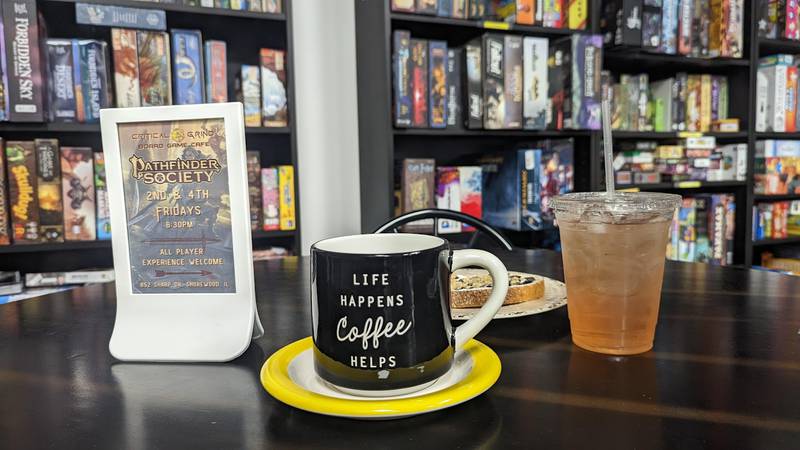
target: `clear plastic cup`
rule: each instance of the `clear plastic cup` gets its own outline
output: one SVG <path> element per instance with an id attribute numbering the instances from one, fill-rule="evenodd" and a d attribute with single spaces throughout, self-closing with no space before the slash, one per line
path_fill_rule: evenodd
<path id="1" fill-rule="evenodd" d="M 641 353 L 652 349 L 659 308 L 668 232 L 674 212 L 680 205 L 681 195 L 659 193 L 616 193 L 612 196 L 604 192 L 568 193 L 551 199 L 550 204 L 555 213 L 560 231 L 564 271 L 568 297 L 568 312 L 573 342 L 581 348 L 600 353 L 622 355 Z"/>

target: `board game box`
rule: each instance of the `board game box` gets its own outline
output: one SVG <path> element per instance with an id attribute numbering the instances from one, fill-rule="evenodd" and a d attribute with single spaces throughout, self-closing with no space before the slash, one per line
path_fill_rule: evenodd
<path id="1" fill-rule="evenodd" d="M 268 127 L 283 127 L 287 126 L 288 120 L 287 106 L 288 102 L 286 84 L 285 51 L 263 48 L 260 51 L 261 64 L 262 116 L 263 126 Z"/>
<path id="2" fill-rule="evenodd" d="M 503 128 L 508 129 L 517 129 L 522 127 L 523 91 L 523 70 L 522 37 L 514 35 L 506 35 L 504 38 L 504 60 L 503 64 L 504 76 L 504 94 L 505 110 L 503 118 Z"/>
<path id="3" fill-rule="evenodd" d="M 173 75 L 175 104 L 197 104 L 205 102 L 204 89 L 204 80 L 202 38 L 200 30 L 191 30 L 171 29 L 173 65 Z"/>
<path id="4" fill-rule="evenodd" d="M 282 165 L 278 167 L 278 175 L 280 215 L 280 230 L 295 230 L 296 226 L 295 209 L 294 182 L 294 168 L 290 165 Z"/>
<path id="5" fill-rule="evenodd" d="M 34 144 L 36 152 L 37 180 L 37 196 L 39 208 L 39 229 L 41 240 L 45 242 L 63 242 L 64 238 L 63 213 L 59 143 L 57 139 L 35 139 Z"/>
<path id="6" fill-rule="evenodd" d="M 446 115 L 448 128 L 460 128 L 463 126 L 462 101 L 462 91 L 461 78 L 463 55 L 463 49 L 448 49 L 447 68 L 447 111 Z"/>
<path id="7" fill-rule="evenodd" d="M 6 172 L 5 150 L 3 139 L 0 137 L 0 245 L 7 245 L 11 243 L 10 221 L 8 209 L 9 203 L 8 193 L 5 187 L 7 185 Z"/>
<path id="8" fill-rule="evenodd" d="M 5 147 L 10 216 L 12 228 L 13 244 L 21 244 L 38 243 L 41 239 L 39 231 L 39 210 L 37 192 L 37 171 L 35 145 L 33 141 L 7 141 Z"/>
<path id="9" fill-rule="evenodd" d="M 206 74 L 205 78 L 206 84 L 206 100 L 211 103 L 223 103 L 228 101 L 227 82 L 227 57 L 226 42 L 210 40 L 205 42 L 205 68 Z"/>
<path id="10" fill-rule="evenodd" d="M 483 94 L 482 89 L 483 85 L 482 80 L 482 49 L 480 40 L 474 40 L 464 46 L 465 67 L 463 87 L 467 107 L 465 124 L 468 129 L 478 129 L 483 127 Z"/>
<path id="11" fill-rule="evenodd" d="M 458 166 L 459 173 L 460 191 L 461 202 L 460 207 L 461 212 L 477 218 L 482 218 L 482 170 L 480 166 Z M 475 228 L 462 223 L 462 231 L 471 231 Z"/>
<path id="12" fill-rule="evenodd" d="M 503 129 L 506 108 L 505 104 L 504 85 L 505 80 L 504 67 L 504 39 L 503 35 L 488 33 L 483 35 L 483 53 L 482 57 L 484 68 L 482 73 L 483 83 L 484 129 Z"/>
<path id="13" fill-rule="evenodd" d="M 572 35 L 572 42 L 572 127 L 579 129 L 587 129 L 598 130 L 601 126 L 600 120 L 602 96 L 601 87 L 602 47 L 602 37 L 598 35 Z"/>
<path id="14" fill-rule="evenodd" d="M 259 66 L 242 64 L 240 72 L 237 81 L 237 92 L 240 100 L 244 106 L 245 127 L 259 127 L 262 125 L 261 110 L 261 99 L 260 70 Z"/>
<path id="15" fill-rule="evenodd" d="M 435 161 L 432 159 L 404 159 L 402 163 L 401 183 L 402 199 L 401 209 L 403 214 L 409 212 L 422 209 L 433 208 L 435 204 L 435 193 L 434 195 Z M 433 224 L 433 220 L 424 220 L 411 223 L 403 228 L 408 231 L 427 231 L 431 229 Z"/>
<path id="16" fill-rule="evenodd" d="M 540 186 L 538 172 L 540 165 L 541 149 L 521 149 L 519 150 L 507 151 L 486 157 L 481 161 L 483 169 L 482 177 L 483 211 L 483 219 L 489 224 L 500 228 L 518 231 L 540 229 L 542 224 L 539 200 Z"/>
<path id="17" fill-rule="evenodd" d="M 139 79 L 138 56 L 138 50 L 137 39 L 135 30 L 128 29 L 112 28 L 111 33 L 114 70 L 115 98 L 117 107 L 136 107 L 141 106 L 141 97 Z"/>
<path id="18" fill-rule="evenodd" d="M 278 181 L 278 172 L 277 168 L 271 167 L 261 169 L 262 208 L 263 212 L 263 230 L 267 231 L 280 230 L 280 211 Z"/>
<path id="19" fill-rule="evenodd" d="M 412 95 L 413 108 L 412 106 L 412 119 L 411 123 L 412 127 L 424 128 L 428 126 L 428 45 L 426 40 L 410 39 L 411 57 Z"/>
<path id="20" fill-rule="evenodd" d="M 107 45 L 104 41 L 92 40 L 78 40 L 78 46 L 80 58 L 80 68 L 84 113 L 82 117 L 84 122 L 93 123 L 99 122 L 100 110 L 110 106 L 110 95 L 109 75 L 107 63 Z"/>
<path id="21" fill-rule="evenodd" d="M 457 211 L 461 211 L 461 201 L 459 171 L 457 167 L 436 167 L 436 208 Z M 455 233 L 461 231 L 461 223 L 455 220 L 443 219 L 438 219 L 438 233 Z"/>
<path id="22" fill-rule="evenodd" d="M 94 181 L 96 205 L 96 227 L 97 239 L 102 240 L 106 240 L 111 239 L 111 225 L 105 162 L 103 152 L 99 152 L 93 154 L 94 162 Z"/>
<path id="23" fill-rule="evenodd" d="M 527 37 L 523 38 L 523 82 L 523 128 L 528 129 L 534 129 L 541 130 L 546 128 L 547 122 L 548 86 L 547 60 L 548 56 L 548 38 Z"/>
<path id="24" fill-rule="evenodd" d="M 167 34 L 162 32 L 137 31 L 137 37 L 141 102 L 141 106 L 151 106 L 172 105 L 171 90 L 170 54 Z"/>
<path id="25" fill-rule="evenodd" d="M 64 210 L 64 235 L 66 241 L 96 240 L 96 220 L 93 158 L 92 149 L 85 147 L 61 147 L 61 155 L 62 195 Z"/>
<path id="26" fill-rule="evenodd" d="M 256 230 L 260 229 L 262 224 L 262 213 L 261 209 L 262 205 L 261 184 L 261 164 L 260 153 L 257 151 L 247 151 L 247 167 L 248 183 L 251 230 Z"/>
<path id="27" fill-rule="evenodd" d="M 6 44 L 12 44 L 5 46 L 8 78 L 8 89 L 6 98 L 10 107 L 10 116 L 9 120 L 23 122 L 44 122 L 44 93 L 42 66 L 40 55 L 39 30 L 37 12 L 37 5 L 35 0 L 4 0 L 2 4 L 2 18 Z"/>
<path id="28" fill-rule="evenodd" d="M 548 61 L 548 92 L 549 102 L 548 129 L 555 129 L 559 130 L 565 128 L 567 124 L 571 123 L 572 113 L 571 104 L 572 100 L 571 95 L 572 62 L 571 53 L 572 40 L 568 37 L 550 42 Z"/>
<path id="29" fill-rule="evenodd" d="M 72 122 L 76 120 L 76 103 L 74 89 L 73 75 L 74 71 L 73 66 L 72 44 L 71 40 L 55 39 L 47 39 L 45 47 L 47 51 L 48 86 L 49 104 L 48 113 L 50 122 Z"/>
<path id="30" fill-rule="evenodd" d="M 412 87 L 412 79 L 410 75 L 410 32 L 403 30 L 395 30 L 393 34 L 393 44 L 394 48 L 393 59 L 393 65 L 394 75 L 393 80 L 394 100 L 395 104 L 394 113 L 394 122 L 396 127 L 408 127 L 411 125 L 412 105 L 411 95 Z M 413 11 L 413 2 L 410 3 Z"/>
<path id="31" fill-rule="evenodd" d="M 432 41 L 428 41 L 429 47 L 429 78 L 428 82 L 429 102 L 429 126 L 432 128 L 445 128 L 447 123 L 447 43 L 443 41 Z"/>

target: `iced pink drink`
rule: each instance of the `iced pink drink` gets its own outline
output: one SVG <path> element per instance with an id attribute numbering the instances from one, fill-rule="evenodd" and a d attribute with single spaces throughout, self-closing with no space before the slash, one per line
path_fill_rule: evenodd
<path id="1" fill-rule="evenodd" d="M 680 196 L 669 194 L 645 193 L 617 193 L 612 198 L 603 193 L 575 193 L 555 198 L 552 202 L 560 229 L 564 270 L 568 297 L 568 311 L 573 342 L 578 346 L 592 351 L 609 354 L 634 354 L 644 352 L 652 348 L 659 307 L 665 259 L 665 250 L 672 216 L 680 201 Z"/>

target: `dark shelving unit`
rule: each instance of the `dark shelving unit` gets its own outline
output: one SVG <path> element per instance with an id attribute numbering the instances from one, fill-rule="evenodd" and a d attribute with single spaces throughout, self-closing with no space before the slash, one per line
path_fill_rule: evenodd
<path id="1" fill-rule="evenodd" d="M 571 130 L 552 131 L 436 129 L 395 129 L 392 120 L 392 31 L 396 29 L 410 30 L 412 37 L 447 40 L 449 46 L 458 47 L 488 31 L 557 38 L 576 33 L 599 32 L 603 1 L 590 2 L 588 29 L 584 31 L 521 26 L 391 12 L 388 0 L 356 2 L 356 33 L 359 88 L 359 125 L 362 216 L 362 230 L 368 232 L 393 216 L 393 192 L 397 161 L 407 157 L 435 157 L 438 164 L 456 164 L 465 156 L 519 145 L 542 138 L 571 137 L 575 139 L 575 190 L 599 190 L 603 188 L 601 131 Z M 754 148 L 756 139 L 771 136 L 753 133 L 755 113 L 755 79 L 759 55 L 774 50 L 800 52 L 800 43 L 757 40 L 755 22 L 758 2 L 747 2 L 744 21 L 744 42 L 743 57 L 706 59 L 651 53 L 634 49 L 605 48 L 603 54 L 603 68 L 615 73 L 648 73 L 653 80 L 666 78 L 679 72 L 720 74 L 728 76 L 730 93 L 729 117 L 740 118 L 740 131 L 732 133 L 706 132 L 701 135 L 713 136 L 721 143 L 745 143 L 749 146 L 747 181 L 664 183 L 653 185 L 624 185 L 620 189 L 660 190 L 689 194 L 708 193 L 730 193 L 735 196 L 737 209 L 734 264 L 745 267 L 753 263 L 752 225 Z M 613 131 L 616 140 L 645 140 L 670 141 L 698 133 Z M 799 132 L 778 138 L 800 138 Z"/>
<path id="2" fill-rule="evenodd" d="M 757 240 L 753 241 L 753 246 L 760 247 L 781 245 L 792 244 L 800 244 L 800 236 L 796 236 L 792 237 L 776 239 L 767 239 Z"/>
<path id="3" fill-rule="evenodd" d="M 299 232 L 300 223 L 295 122 L 294 70 L 291 40 L 291 0 L 283 0 L 283 14 L 277 14 L 190 6 L 173 3 L 157 3 L 133 0 L 80 0 L 87 3 L 161 10 L 166 11 L 168 31 L 174 28 L 200 29 L 204 40 L 215 39 L 227 42 L 228 87 L 229 99 L 235 101 L 233 86 L 235 77 L 242 64 L 257 64 L 259 48 L 286 49 L 287 86 L 290 118 L 288 127 L 249 127 L 245 129 L 248 149 L 260 151 L 262 167 L 291 163 L 295 168 L 296 231 L 252 231 L 253 247 L 280 245 L 297 251 L 300 245 Z M 0 270 L 43 271 L 75 270 L 90 267 L 109 267 L 113 265 L 110 240 L 31 244 L 15 244 L 0 247 Z M 102 150 L 99 123 L 26 123 L 0 122 L 0 136 L 6 139 L 33 139 L 37 137 L 57 137 L 62 146 L 90 146 L 96 153 Z M 47 25 L 48 37 L 61 38 L 94 38 L 110 42 L 110 28 L 77 24 L 75 20 L 75 5 L 79 0 L 40 0 L 37 6 Z"/>

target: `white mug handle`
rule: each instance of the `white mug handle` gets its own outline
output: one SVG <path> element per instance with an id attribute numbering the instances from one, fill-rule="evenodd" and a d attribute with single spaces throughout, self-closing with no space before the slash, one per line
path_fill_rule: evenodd
<path id="1" fill-rule="evenodd" d="M 488 300 L 480 309 L 475 316 L 456 328 L 454 335 L 454 343 L 456 351 L 460 350 L 463 346 L 467 342 L 480 332 L 493 318 L 504 302 L 508 288 L 508 272 L 503 263 L 495 256 L 487 251 L 468 249 L 466 250 L 456 250 L 452 252 L 451 273 L 458 269 L 473 266 L 484 268 L 489 272 L 492 279 L 492 290 Z"/>

